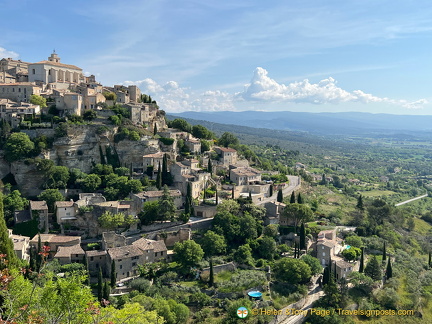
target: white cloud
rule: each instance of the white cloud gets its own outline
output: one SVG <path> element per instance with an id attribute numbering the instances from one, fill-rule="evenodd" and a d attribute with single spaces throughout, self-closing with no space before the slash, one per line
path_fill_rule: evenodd
<path id="1" fill-rule="evenodd" d="M 6 50 L 5 48 L 1 47 L 0 48 L 0 58 L 8 58 L 17 59 L 19 58 L 19 54 L 15 52 Z"/>
<path id="2" fill-rule="evenodd" d="M 199 111 L 234 110 L 233 96 L 226 92 L 217 90 L 215 91 L 208 91 L 197 93 L 189 88 L 181 87 L 179 85 L 176 81 L 169 81 L 162 85 L 147 77 L 146 79 L 137 81 L 125 81 L 123 85 L 138 85 L 143 93 L 151 95 L 153 99 L 157 101 L 160 108 L 170 112 L 193 111 Z"/>
<path id="3" fill-rule="evenodd" d="M 263 68 L 257 67 L 252 78 L 250 83 L 246 85 L 244 91 L 236 94 L 234 98 L 247 101 L 282 102 L 304 103 L 317 104 L 337 104 L 350 102 L 371 103 L 388 103 L 398 105 L 405 108 L 414 109 L 422 108 L 424 104 L 428 103 L 426 99 L 421 99 L 414 102 L 410 102 L 406 100 L 398 100 L 378 97 L 364 92 L 360 90 L 349 92 L 337 86 L 337 81 L 331 77 L 320 81 L 317 83 L 311 83 L 308 79 L 291 83 L 286 85 L 278 82 L 268 76 L 268 72 Z"/>

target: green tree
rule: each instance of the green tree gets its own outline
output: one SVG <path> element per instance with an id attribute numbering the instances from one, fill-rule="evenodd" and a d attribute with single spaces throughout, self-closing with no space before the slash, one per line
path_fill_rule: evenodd
<path id="1" fill-rule="evenodd" d="M 359 210 L 364 210 L 364 207 L 362 195 L 359 195 L 359 196 L 357 200 L 356 208 L 361 209 Z"/>
<path id="2" fill-rule="evenodd" d="M 310 255 L 306 254 L 299 258 L 306 263 L 307 264 L 308 264 L 311 270 L 311 274 L 314 275 L 321 273 L 323 270 L 323 269 L 318 259 Z"/>
<path id="3" fill-rule="evenodd" d="M 375 256 L 373 256 L 368 263 L 365 268 L 364 273 L 375 281 L 378 281 L 382 279 L 382 274 L 380 266 Z"/>
<path id="4" fill-rule="evenodd" d="M 222 134 L 218 141 L 218 144 L 222 146 L 227 147 L 230 145 L 238 145 L 239 143 L 239 141 L 237 137 L 231 133 L 230 132 L 226 132 Z"/>
<path id="5" fill-rule="evenodd" d="M 46 201 L 48 208 L 50 212 L 54 212 L 54 205 L 56 201 L 62 201 L 65 199 L 64 198 L 58 189 L 45 189 L 38 197 L 38 199 L 42 201 Z"/>
<path id="6" fill-rule="evenodd" d="M 213 168 L 212 163 L 210 158 L 209 157 L 208 162 L 207 170 L 212 176 L 213 170 Z"/>
<path id="7" fill-rule="evenodd" d="M 165 185 L 163 189 L 163 193 L 160 199 L 159 198 L 158 213 L 158 218 L 161 220 L 173 220 L 175 219 L 176 211 L 176 206 L 175 206 L 173 197 L 170 194 L 170 192 L 167 186 Z"/>
<path id="8" fill-rule="evenodd" d="M 278 231 L 278 225 L 276 224 L 270 224 L 266 226 L 265 226 L 263 231 L 263 235 L 266 236 L 270 237 L 274 239 L 278 236 L 279 232 Z"/>
<path id="9" fill-rule="evenodd" d="M 86 192 L 93 193 L 94 192 L 101 186 L 102 182 L 101 178 L 98 175 L 94 174 L 90 174 L 86 176 L 85 177 L 85 178 L 80 181 L 81 186 L 84 192 Z"/>
<path id="10" fill-rule="evenodd" d="M 174 250 L 175 256 L 176 261 L 184 268 L 195 266 L 201 261 L 204 255 L 204 251 L 199 244 L 192 240 L 188 240 L 183 242 L 176 242 L 174 246 Z"/>
<path id="11" fill-rule="evenodd" d="M 306 249 L 306 233 L 304 223 L 302 222 L 300 229 L 300 245 L 299 247 L 301 250 Z"/>
<path id="12" fill-rule="evenodd" d="M 7 139 L 4 147 L 5 153 L 4 157 L 7 161 L 11 162 L 16 161 L 22 159 L 26 157 L 31 153 L 34 148 L 34 143 L 32 142 L 27 134 L 19 132 L 20 133 L 12 133 Z"/>
<path id="13" fill-rule="evenodd" d="M 299 204 L 303 204 L 303 200 L 301 194 L 302 193 L 299 193 L 297 199 L 297 203 Z"/>
<path id="14" fill-rule="evenodd" d="M 274 193 L 273 190 L 273 184 L 270 184 L 269 189 L 269 197 L 272 197 Z"/>
<path id="15" fill-rule="evenodd" d="M 169 126 L 173 128 L 179 129 L 179 130 L 191 133 L 192 131 L 192 127 L 187 121 L 183 119 L 178 118 L 176 119 L 175 119 L 169 123 Z"/>
<path id="16" fill-rule="evenodd" d="M 203 153 L 210 150 L 211 146 L 210 141 L 209 141 L 202 139 L 200 140 L 201 146 L 201 152 Z"/>
<path id="17" fill-rule="evenodd" d="M 99 302 L 101 302 L 103 297 L 103 287 L 102 274 L 102 270 L 103 269 L 99 268 L 98 276 L 97 293 L 97 297 Z"/>
<path id="18" fill-rule="evenodd" d="M 103 283 L 103 289 L 102 298 L 106 300 L 109 300 L 110 291 L 110 287 L 107 281 Z"/>
<path id="19" fill-rule="evenodd" d="M 334 308 L 338 308 L 341 307 L 342 297 L 341 293 L 340 293 L 336 283 L 333 275 L 330 275 L 329 281 L 326 285 L 325 284 L 323 289 L 325 293 L 325 295 L 323 298 L 323 302 L 324 304 Z"/>
<path id="20" fill-rule="evenodd" d="M 70 177 L 70 173 L 68 168 L 64 166 L 54 166 L 49 170 L 48 175 L 48 187 L 53 189 L 58 188 L 64 189 L 66 187 Z"/>
<path id="21" fill-rule="evenodd" d="M 277 202 L 278 202 L 282 203 L 283 201 L 283 193 L 282 189 L 279 189 L 277 196 Z"/>
<path id="22" fill-rule="evenodd" d="M 83 119 L 89 121 L 90 121 L 97 118 L 97 115 L 95 111 L 90 109 L 91 110 L 85 110 L 83 115 Z"/>
<path id="23" fill-rule="evenodd" d="M 252 256 L 252 250 L 248 243 L 240 246 L 239 247 L 236 251 L 234 251 L 233 257 L 234 261 L 240 264 L 243 264 L 253 266 L 254 264 L 254 260 Z"/>
<path id="24" fill-rule="evenodd" d="M 192 128 L 192 135 L 197 138 L 210 140 L 211 139 L 215 137 L 215 135 L 205 127 L 201 125 L 194 125 Z"/>
<path id="25" fill-rule="evenodd" d="M 296 203 L 296 201 L 295 192 L 293 191 L 290 198 L 290 202 L 291 204 Z"/>
<path id="26" fill-rule="evenodd" d="M 211 258 L 210 261 L 210 270 L 209 283 L 209 287 L 213 287 L 214 283 L 214 275 L 213 262 Z"/>
<path id="27" fill-rule="evenodd" d="M 294 204 L 290 204 L 285 207 L 283 213 L 285 217 L 286 217 L 294 222 L 294 226 L 297 227 L 300 222 L 308 222 L 312 220 L 313 220 L 313 213 L 309 206 L 308 206 L 304 204 L 292 203 Z"/>
<path id="28" fill-rule="evenodd" d="M 386 252 L 386 244 L 384 241 L 383 246 L 382 262 L 384 263 L 386 260 L 387 255 Z"/>
<path id="29" fill-rule="evenodd" d="M 127 227 L 137 222 L 135 218 L 134 217 L 129 215 L 127 217 L 124 213 L 119 213 L 115 214 L 109 211 L 105 211 L 98 219 L 98 221 L 101 227 L 104 228 L 112 230 L 118 229 L 116 228 L 121 227 Z"/>
<path id="30" fill-rule="evenodd" d="M 209 230 L 204 234 L 202 239 L 201 242 L 201 246 L 204 251 L 206 256 L 211 256 L 224 254 L 226 252 L 227 246 L 224 236 L 218 234 L 213 231 Z"/>
<path id="31" fill-rule="evenodd" d="M 362 246 L 361 250 L 361 254 L 359 268 L 359 273 L 363 273 L 364 271 L 364 249 Z"/>
<path id="32" fill-rule="evenodd" d="M 346 249 L 342 251 L 342 254 L 345 259 L 349 261 L 353 261 L 358 259 L 359 256 L 361 256 L 361 249 L 355 247 L 351 247 L 348 249 Z"/>
<path id="33" fill-rule="evenodd" d="M 388 280 L 393 277 L 393 275 L 392 266 L 391 261 L 389 257 L 387 264 L 386 273 L 385 272 L 386 278 Z"/>
<path id="34" fill-rule="evenodd" d="M 112 260 L 111 267 L 111 271 L 110 284 L 112 288 L 114 288 L 116 284 L 117 275 L 116 270 L 115 260 Z"/>
<path id="35" fill-rule="evenodd" d="M 160 162 L 159 161 L 158 168 L 158 169 L 156 181 L 156 187 L 160 190 L 162 187 L 162 170 Z"/>
<path id="36" fill-rule="evenodd" d="M 14 267 L 18 265 L 18 259 L 15 253 L 14 248 L 13 242 L 9 237 L 8 229 L 7 229 L 4 216 L 3 213 L 3 198 L 1 194 L 0 195 L 0 254 L 4 254 L 6 255 L 6 259 L 9 263 L 9 267 Z M 0 264 L 0 269 L 2 266 L 2 264 Z"/>
<path id="37" fill-rule="evenodd" d="M 33 95 L 30 96 L 30 103 L 31 103 L 35 105 L 39 105 L 41 109 L 42 108 L 46 108 L 47 107 L 46 98 L 43 97 L 38 95 L 33 94 Z"/>
<path id="38" fill-rule="evenodd" d="M 256 250 L 259 256 L 260 257 L 264 259 L 273 260 L 274 257 L 276 253 L 276 243 L 274 239 L 270 237 L 266 236 L 262 237 L 257 240 L 258 244 L 258 246 Z"/>
<path id="39" fill-rule="evenodd" d="M 159 202 L 157 201 L 153 201 L 149 202 L 145 202 L 143 206 L 143 210 L 138 214 L 138 216 L 140 220 L 143 225 L 149 225 L 153 223 L 158 220 L 158 214 Z"/>
<path id="40" fill-rule="evenodd" d="M 154 125 L 154 127 L 153 134 L 156 135 L 158 131 L 156 122 Z"/>
<path id="41" fill-rule="evenodd" d="M 360 237 L 356 235 L 352 235 L 345 238 L 345 244 L 349 245 L 353 247 L 360 248 L 364 245 L 363 244 L 361 237 Z"/>
<path id="42" fill-rule="evenodd" d="M 4 217 L 8 222 L 13 221 L 14 217 L 14 212 L 19 210 L 23 210 L 27 208 L 28 204 L 28 200 L 26 198 L 22 197 L 20 192 L 17 190 L 13 190 L 12 192 L 7 195 L 3 195 L 4 215 Z"/>
<path id="43" fill-rule="evenodd" d="M 311 269 L 307 263 L 300 259 L 283 258 L 275 262 L 274 269 L 274 274 L 277 280 L 293 284 L 298 284 L 307 283 L 310 279 L 312 274 Z"/>

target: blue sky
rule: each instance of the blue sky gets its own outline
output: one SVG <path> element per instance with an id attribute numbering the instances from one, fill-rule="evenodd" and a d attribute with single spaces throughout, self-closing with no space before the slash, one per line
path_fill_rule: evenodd
<path id="1" fill-rule="evenodd" d="M 432 74 L 432 1 L 356 1 L 307 1 L 202 0 L 104 1 L 33 1 L 0 0 L 1 16 L 0 57 L 15 57 L 31 63 L 46 59 L 54 48 L 64 63 L 78 65 L 87 73 L 95 74 L 103 85 L 124 84 L 138 84 L 144 92 L 152 95 L 163 109 L 170 112 L 193 110 L 260 110 L 269 111 L 282 110 L 320 112 L 359 111 L 379 113 L 414 114 L 432 114 L 431 78 Z"/>

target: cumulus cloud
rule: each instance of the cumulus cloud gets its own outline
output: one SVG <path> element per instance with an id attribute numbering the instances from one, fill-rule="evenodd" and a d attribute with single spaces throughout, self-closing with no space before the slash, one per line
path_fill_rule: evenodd
<path id="1" fill-rule="evenodd" d="M 379 97 L 357 90 L 350 92 L 343 89 L 337 86 L 337 81 L 331 77 L 320 81 L 317 83 L 312 83 L 306 79 L 302 81 L 294 82 L 287 85 L 279 83 L 268 76 L 268 72 L 263 68 L 257 67 L 249 84 L 245 85 L 244 91 L 236 94 L 234 98 L 247 101 L 282 102 L 306 103 L 317 104 L 337 104 L 349 102 L 372 103 L 389 103 L 412 109 L 422 108 L 424 104 L 428 103 L 425 99 L 421 99 L 414 102 L 409 102 L 405 100 L 397 100 Z"/>
<path id="2" fill-rule="evenodd" d="M 15 52 L 6 50 L 5 48 L 1 47 L 0 48 L 0 58 L 8 58 L 17 59 L 19 58 L 19 54 Z"/>
<path id="3" fill-rule="evenodd" d="M 231 110 L 235 109 L 233 102 L 233 96 L 229 93 L 217 90 L 215 91 L 196 92 L 188 88 L 182 87 L 175 81 L 171 81 L 161 84 L 150 78 L 143 79 L 145 80 L 131 81 L 125 81 L 123 85 L 138 85 L 143 93 L 151 95 L 158 103 L 161 108 L 169 112 L 194 111 L 205 111 Z"/>

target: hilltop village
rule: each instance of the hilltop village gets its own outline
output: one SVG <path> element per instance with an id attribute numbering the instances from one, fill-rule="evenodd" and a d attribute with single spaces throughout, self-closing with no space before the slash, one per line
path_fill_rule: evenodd
<path id="1" fill-rule="evenodd" d="M 61 62 L 59 55 L 54 52 L 45 60 L 33 63 L 7 58 L 0 59 L 0 177 L 2 181 L 4 216 L 14 251 L 29 273 L 43 273 L 49 269 L 58 276 L 57 281 L 74 276 L 75 270 L 85 274 L 86 280 L 81 289 L 91 289 L 103 307 L 111 304 L 118 310 L 137 303 L 142 323 L 207 323 L 235 323 L 237 307 L 244 306 L 265 309 L 252 323 L 282 323 L 288 318 L 280 311 L 290 306 L 306 310 L 316 299 L 321 301 L 320 307 L 337 307 L 343 305 L 340 292 L 347 283 L 366 296 L 392 278 L 392 258 L 386 255 L 386 246 L 374 241 L 375 254 L 382 253 L 381 264 L 373 257 L 364 256 L 364 245 L 354 226 L 333 226 L 317 212 L 317 203 L 303 201 L 311 185 L 302 183 L 302 179 L 324 187 L 337 178 L 306 171 L 307 166 L 298 160 L 292 166 L 293 173 L 265 169 L 232 133 L 226 132 L 219 137 L 202 125 L 193 126 L 181 119 L 168 120 L 155 100 L 134 85 L 106 86 L 98 83 L 94 75 L 84 76 L 82 68 Z M 356 207 L 357 217 L 365 217 L 364 203 L 359 195 Z M 388 207 L 378 203 L 373 207 L 380 211 Z M 144 293 L 146 300 L 138 299 Z"/>

